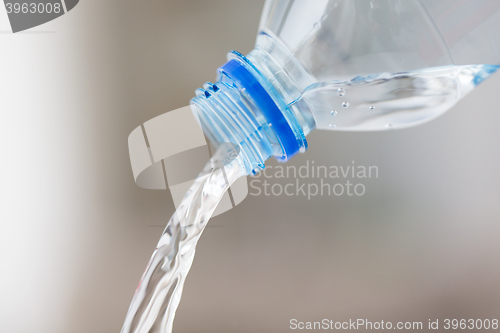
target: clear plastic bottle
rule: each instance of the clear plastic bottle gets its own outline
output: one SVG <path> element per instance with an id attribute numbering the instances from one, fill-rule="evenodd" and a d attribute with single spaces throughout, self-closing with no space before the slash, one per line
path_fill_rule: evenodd
<path id="1" fill-rule="evenodd" d="M 452 107 L 456 102 L 499 68 L 500 60 L 500 1 L 496 0 L 269 0 L 265 3 L 255 47 L 246 57 L 234 51 L 229 53 L 228 62 L 219 69 L 218 82 L 205 84 L 191 103 L 207 136 L 214 142 L 231 142 L 239 145 L 249 173 L 263 169 L 265 161 L 272 155 L 282 162 L 307 149 L 306 135 L 316 128 L 330 130 L 382 130 L 416 125 L 436 117 Z"/>

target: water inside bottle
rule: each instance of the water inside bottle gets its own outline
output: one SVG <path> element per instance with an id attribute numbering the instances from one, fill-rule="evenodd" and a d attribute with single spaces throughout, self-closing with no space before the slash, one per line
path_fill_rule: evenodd
<path id="1" fill-rule="evenodd" d="M 348 80 L 335 80 L 314 84 L 308 87 L 298 99 L 288 105 L 291 107 L 296 106 L 302 113 L 305 109 L 306 116 L 313 117 L 317 128 L 322 129 L 349 130 L 377 130 L 412 126 L 432 119 L 442 114 L 450 108 L 459 100 L 496 71 L 500 66 L 490 65 L 470 65 L 468 66 L 450 66 L 429 68 L 399 73 L 384 73 L 365 76 L 358 76 Z"/>

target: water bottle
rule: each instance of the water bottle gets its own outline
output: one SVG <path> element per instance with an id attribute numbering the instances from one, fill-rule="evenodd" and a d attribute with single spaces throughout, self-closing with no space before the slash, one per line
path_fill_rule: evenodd
<path id="1" fill-rule="evenodd" d="M 266 0 L 254 50 L 245 56 L 235 51 L 229 53 L 228 62 L 219 68 L 217 82 L 205 84 L 191 101 L 192 111 L 210 141 L 219 147 L 204 171 L 191 186 L 165 230 L 142 278 L 126 317 L 122 332 L 171 332 L 175 313 L 179 303 L 185 279 L 193 261 L 196 244 L 210 217 L 230 186 L 240 177 L 263 170 L 265 161 L 272 156 L 283 162 L 307 149 L 306 137 L 313 129 L 340 130 L 384 130 L 415 125 L 439 116 L 499 68 L 500 22 L 500 0 Z M 132 137 L 137 139 L 136 145 L 129 146 L 143 159 L 137 165 L 141 168 L 153 165 L 156 142 L 165 143 L 163 127 L 148 124 L 134 131 Z M 222 143 L 232 143 L 227 150 Z M 150 134 L 148 146 L 144 136 Z M 164 176 L 160 166 L 158 175 Z M 199 142 L 204 143 L 202 134 Z"/>
<path id="2" fill-rule="evenodd" d="M 283 162 L 307 148 L 306 136 L 314 129 L 335 130 L 385 130 L 417 125 L 439 116 L 499 68 L 500 26 L 500 0 L 266 0 L 255 47 L 246 57 L 235 51 L 229 53 L 228 62 L 219 68 L 217 82 L 205 84 L 191 101 L 192 108 L 208 138 L 213 142 L 230 142 L 238 145 L 248 174 L 255 173 L 264 168 L 264 162 L 272 156 Z"/>

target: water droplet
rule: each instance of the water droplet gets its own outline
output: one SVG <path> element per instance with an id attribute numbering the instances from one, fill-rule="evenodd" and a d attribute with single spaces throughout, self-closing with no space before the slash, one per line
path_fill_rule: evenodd
<path id="1" fill-rule="evenodd" d="M 344 89 L 343 88 L 339 88 L 337 91 L 337 94 L 341 97 L 343 97 L 345 94 L 346 93 Z"/>
<path id="2" fill-rule="evenodd" d="M 374 107 L 373 105 L 368 108 L 373 111 L 374 109 L 375 111 L 375 105 Z"/>
<path id="3" fill-rule="evenodd" d="M 333 116 L 337 115 L 337 111 L 333 110 L 331 112 L 332 117 Z"/>
<path id="4" fill-rule="evenodd" d="M 344 108 L 347 108 L 351 105 L 347 102 L 343 102 L 342 105 Z"/>
<path id="5" fill-rule="evenodd" d="M 333 124 L 329 124 L 330 129 L 331 128 L 335 128 L 337 126 Z"/>

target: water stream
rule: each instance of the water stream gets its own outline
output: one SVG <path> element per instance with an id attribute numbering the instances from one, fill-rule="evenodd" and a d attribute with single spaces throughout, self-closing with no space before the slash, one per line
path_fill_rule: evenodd
<path id="1" fill-rule="evenodd" d="M 140 281 L 128 311 L 121 333 L 172 333 L 173 322 L 177 308 L 180 302 L 184 283 L 193 261 L 197 243 L 210 218 L 227 190 L 238 178 L 245 175 L 245 169 L 239 155 L 233 148 L 228 152 L 227 147 L 217 151 L 188 191 L 177 210 L 169 221 L 164 231 Z"/>

